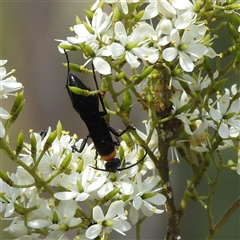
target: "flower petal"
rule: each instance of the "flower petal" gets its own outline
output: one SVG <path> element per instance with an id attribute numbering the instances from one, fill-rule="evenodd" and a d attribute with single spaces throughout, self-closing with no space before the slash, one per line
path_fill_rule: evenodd
<path id="1" fill-rule="evenodd" d="M 107 75 L 111 74 L 111 68 L 108 62 L 107 62 L 103 59 L 99 57 L 95 57 L 93 60 L 93 64 L 96 69 L 100 74 Z"/>

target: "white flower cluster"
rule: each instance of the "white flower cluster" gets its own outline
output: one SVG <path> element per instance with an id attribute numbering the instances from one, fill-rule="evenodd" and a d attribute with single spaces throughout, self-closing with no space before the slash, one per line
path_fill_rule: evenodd
<path id="1" fill-rule="evenodd" d="M 204 23 L 196 25 L 196 21 L 197 15 L 194 11 L 194 5 L 188 0 L 182 1 L 151 1 L 146 7 L 139 20 L 133 27 L 133 29 L 129 29 L 120 21 L 115 22 L 115 16 L 113 12 L 108 15 L 99 7 L 100 1 L 96 1 L 91 10 L 95 10 L 91 21 L 87 18 L 85 23 L 78 24 L 73 27 L 76 37 L 68 37 L 66 41 L 60 40 L 59 50 L 62 52 L 61 46 L 72 45 L 83 49 L 87 46 L 91 49 L 92 53 L 87 57 L 85 52 L 85 57 L 88 58 L 86 64 L 92 59 L 94 66 L 99 73 L 106 75 L 113 73 L 109 63 L 125 61 L 133 68 L 138 68 L 141 63 L 149 63 L 153 64 L 157 62 L 160 56 L 160 48 L 164 49 L 162 53 L 163 59 L 168 62 L 178 59 L 180 65 L 184 71 L 191 72 L 194 68 L 194 64 L 196 65 L 205 55 L 214 56 L 212 49 L 206 46 L 207 44 L 204 40 L 206 33 L 206 29 Z M 119 4 L 125 14 L 128 13 L 128 4 L 133 3 L 137 3 L 140 1 L 103 1 L 107 3 L 114 3 Z M 155 27 L 146 21 L 157 16 L 159 13 L 162 17 Z M 115 8 L 119 7 L 115 4 Z M 135 17 L 138 17 L 137 12 Z"/>
<path id="2" fill-rule="evenodd" d="M 15 70 L 10 71 L 12 72 L 7 73 L 5 67 L 3 67 L 7 62 L 7 60 L 0 60 L 0 99 L 7 99 L 9 95 L 15 95 L 11 92 L 18 90 L 22 88 L 22 84 L 16 81 L 16 78 L 12 76 L 10 76 Z M 8 111 L 1 107 L 0 108 L 0 117 L 5 120 L 10 118 L 11 117 Z M 3 138 L 5 135 L 5 129 L 2 122 L 0 120 L 0 138 Z"/>
<path id="3" fill-rule="evenodd" d="M 37 239 L 44 236 L 48 239 L 67 239 L 67 232 L 71 229 L 87 229 L 85 234 L 88 239 L 93 239 L 100 235 L 104 236 L 113 230 L 125 235 L 125 232 L 131 229 L 128 219 L 134 224 L 139 220 L 139 209 L 146 216 L 163 213 L 166 197 L 160 193 L 160 177 L 156 175 L 149 177 L 145 176 L 147 168 L 145 164 L 114 173 L 114 174 L 93 169 L 88 165 L 95 166 L 95 151 L 92 144 L 84 148 L 82 153 L 72 152 L 72 146 L 80 147 L 82 140 L 76 142 L 66 133 L 55 138 L 50 147 L 46 150 L 46 146 L 51 133 L 50 128 L 44 137 L 37 133 L 31 133 L 31 139 L 35 139 L 35 146 L 29 144 L 25 144 L 25 148 L 26 154 L 21 154 L 20 158 L 25 167 L 19 166 L 16 173 L 9 176 L 16 187 L 9 185 L 0 179 L 1 207 L 1 211 L 4 215 L 3 219 L 10 219 L 12 216 L 12 222 L 10 226 L 4 230 L 8 232 L 19 239 Z M 141 151 L 139 146 L 128 147 L 123 143 L 125 164 L 137 162 Z M 126 207 L 130 206 L 129 217 L 126 213 Z M 97 160 L 97 164 L 101 167 L 103 160 Z M 146 157 L 145 162 L 147 163 L 152 160 Z M 28 166 L 32 168 L 28 173 Z M 163 209 L 158 209 L 157 206 L 163 207 Z M 32 153 L 35 147 L 35 155 Z M 101 209 L 107 209 L 106 213 Z"/>
<path id="4" fill-rule="evenodd" d="M 202 65 L 205 56 L 211 59 L 219 56 L 212 47 L 214 38 L 211 38 L 208 29 L 207 21 L 199 20 L 202 16 L 198 16 L 200 2 L 186 0 L 180 1 L 176 0 L 170 1 L 145 1 L 143 6 L 141 1 L 118 1 L 110 0 L 104 2 L 111 4 L 113 11 L 109 14 L 103 11 L 104 8 L 103 1 L 96 1 L 91 8 L 94 14 L 86 18 L 86 22 L 80 22 L 73 27 L 76 37 L 69 37 L 65 40 L 60 40 L 59 49 L 63 53 L 63 48 L 68 49 L 81 50 L 87 60 L 85 65 L 92 60 L 95 68 L 101 75 L 118 74 L 122 71 L 116 71 L 127 63 L 131 68 L 134 74 L 144 72 L 144 68 L 139 66 L 157 65 L 160 61 L 162 66 L 180 68 L 182 73 L 174 75 L 169 74 L 169 86 L 172 90 L 171 102 L 173 102 L 176 116 L 183 123 L 185 131 L 189 137 L 188 141 L 192 150 L 199 152 L 208 152 L 212 145 L 207 132 L 209 128 L 215 129 L 223 140 L 222 144 L 230 146 L 234 145 L 233 141 L 228 141 L 229 136 L 233 140 L 239 137 L 240 125 L 239 98 L 234 97 L 237 93 L 237 85 L 233 85 L 231 94 L 229 90 L 215 101 L 216 96 L 209 97 L 213 88 L 217 90 L 217 82 L 222 81 L 217 72 L 212 77 L 207 74 L 202 77 Z M 144 95 L 146 88 L 150 87 L 147 82 L 150 73 L 137 87 Z M 176 148 L 181 145 L 181 140 L 172 144 L 171 151 L 174 159 L 179 159 Z M 133 21 L 129 23 L 122 21 L 122 13 L 126 16 L 130 11 L 133 16 Z M 212 1 L 212 8 L 226 4 L 226 1 Z M 157 17 L 161 17 L 155 25 L 154 22 Z M 198 70 L 198 75 L 189 73 Z M 192 105 L 192 110 L 186 109 Z M 177 110 L 186 108 L 180 112 Z M 234 12 L 229 10 L 229 14 Z M 219 146 L 219 150 L 224 148 Z"/>

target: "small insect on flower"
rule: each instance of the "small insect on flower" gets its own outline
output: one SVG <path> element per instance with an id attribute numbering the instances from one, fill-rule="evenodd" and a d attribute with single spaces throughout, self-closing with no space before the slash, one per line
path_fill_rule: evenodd
<path id="1" fill-rule="evenodd" d="M 80 79 L 77 76 L 70 72 L 69 59 L 65 50 L 65 54 L 67 59 L 68 70 L 66 87 L 72 103 L 73 107 L 78 113 L 86 125 L 88 129 L 89 133 L 82 143 L 79 149 L 73 146 L 74 151 L 82 152 L 87 142 L 88 138 L 91 138 L 96 148 L 96 152 L 95 161 L 100 154 L 102 160 L 108 161 L 105 165 L 105 169 L 100 169 L 96 167 L 91 166 L 92 168 L 103 171 L 111 172 L 115 172 L 131 168 L 141 162 L 146 157 L 147 153 L 146 148 L 143 146 L 146 152 L 144 156 L 137 162 L 129 166 L 123 168 L 119 168 L 121 165 L 121 161 L 119 158 L 115 158 L 116 154 L 116 149 L 115 147 L 120 145 L 118 137 L 122 136 L 125 133 L 130 130 L 135 130 L 135 128 L 129 125 L 120 133 L 119 133 L 114 129 L 107 124 L 104 117 L 107 113 L 102 97 L 100 93 L 94 94 L 82 94 L 74 92 L 72 87 L 88 92 L 92 90 L 84 85 Z M 99 90 L 94 69 L 93 66 L 93 75 L 97 90 Z M 116 136 L 116 141 L 113 141 L 111 133 Z M 99 111 L 99 100 L 102 106 L 102 111 Z"/>

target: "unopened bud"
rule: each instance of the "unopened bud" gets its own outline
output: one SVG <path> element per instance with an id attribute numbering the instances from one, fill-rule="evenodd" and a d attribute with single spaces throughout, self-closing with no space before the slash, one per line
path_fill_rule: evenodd
<path id="1" fill-rule="evenodd" d="M 127 116 L 128 117 L 131 111 L 132 103 L 132 99 L 131 95 L 129 91 L 125 91 L 123 96 L 121 108 L 121 112 L 123 112 L 125 116 Z"/>
<path id="2" fill-rule="evenodd" d="M 60 171 L 64 171 L 69 165 L 71 161 L 72 157 L 72 153 L 70 152 L 64 159 L 61 164 L 60 167 Z"/>
<path id="3" fill-rule="evenodd" d="M 114 196 L 120 192 L 120 188 L 116 188 L 111 191 L 106 195 L 105 195 L 103 199 L 107 202 L 108 201 L 112 199 L 113 197 L 114 199 Z"/>
<path id="4" fill-rule="evenodd" d="M 56 127 L 56 129 L 57 135 L 59 139 L 60 139 L 60 138 L 62 135 L 62 131 L 63 131 L 61 122 L 59 120 Z"/>
<path id="5" fill-rule="evenodd" d="M 93 12 L 89 10 L 85 10 L 86 15 L 89 20 L 92 20 L 93 18 L 94 13 Z"/>
<path id="6" fill-rule="evenodd" d="M 126 75 L 126 73 L 124 72 L 120 72 L 120 73 L 116 75 L 115 80 L 115 81 L 119 81 L 123 79 Z"/>
<path id="7" fill-rule="evenodd" d="M 76 15 L 76 19 L 75 17 L 76 24 L 81 24 L 82 22 L 80 18 Z"/>
<path id="8" fill-rule="evenodd" d="M 22 102 L 21 100 L 21 102 L 16 110 L 16 111 L 13 112 L 12 110 L 10 114 L 12 117 L 10 119 L 10 120 L 12 123 L 15 122 L 15 121 L 19 115 L 23 108 L 25 101 L 24 99 Z"/>
<path id="9" fill-rule="evenodd" d="M 19 107 L 23 100 L 23 95 L 24 97 L 23 92 L 23 91 L 19 93 L 16 93 L 16 97 L 14 103 L 12 107 L 12 109 L 10 113 L 12 116 L 16 110 L 17 112 L 18 107 Z"/>
<path id="10" fill-rule="evenodd" d="M 81 173 L 83 169 L 84 164 L 84 160 L 82 159 L 80 159 L 78 163 L 78 166 L 76 171 L 79 173 Z"/>
<path id="11" fill-rule="evenodd" d="M 24 139 L 23 132 L 21 131 L 18 136 L 17 139 L 16 151 L 16 155 L 20 155 L 19 154 L 21 151 L 23 147 L 23 143 Z"/>
<path id="12" fill-rule="evenodd" d="M 9 177 L 4 171 L 0 170 L 0 178 L 6 183 L 10 186 L 12 186 L 13 182 Z"/>
<path id="13" fill-rule="evenodd" d="M 146 78 L 152 71 L 153 70 L 153 66 L 152 65 L 144 69 L 142 73 L 139 75 L 139 78 L 142 80 Z"/>
<path id="14" fill-rule="evenodd" d="M 222 89 L 223 85 L 225 85 L 225 84 L 228 79 L 229 78 L 224 78 L 226 79 L 222 79 L 217 82 L 213 87 L 214 92 L 216 92 L 221 89 Z"/>
<path id="15" fill-rule="evenodd" d="M 36 138 L 34 133 L 32 133 L 30 138 L 31 148 L 31 153 L 33 157 L 37 155 L 36 154 L 37 148 L 36 147 L 37 143 Z"/>
<path id="16" fill-rule="evenodd" d="M 57 136 L 57 132 L 55 131 L 54 131 L 51 133 L 50 134 L 44 146 L 44 150 L 47 151 Z"/>
<path id="17" fill-rule="evenodd" d="M 157 193 L 145 193 L 147 194 L 143 194 L 141 198 L 144 199 L 151 198 L 157 195 L 155 194 Z"/>
<path id="18" fill-rule="evenodd" d="M 134 22 L 139 22 L 141 19 L 143 15 L 145 10 L 141 10 L 141 12 L 140 10 L 134 18 Z"/>
<path id="19" fill-rule="evenodd" d="M 177 115 L 183 112 L 184 112 L 190 108 L 192 104 L 188 104 L 184 105 L 178 109 L 176 110 L 175 115 Z"/>
<path id="20" fill-rule="evenodd" d="M 154 99 L 151 91 L 148 87 L 146 90 L 146 99 L 147 101 L 150 105 L 153 104 Z"/>

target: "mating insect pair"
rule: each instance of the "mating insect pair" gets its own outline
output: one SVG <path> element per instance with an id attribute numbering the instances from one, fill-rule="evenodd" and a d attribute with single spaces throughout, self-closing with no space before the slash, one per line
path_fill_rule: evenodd
<path id="1" fill-rule="evenodd" d="M 129 166 L 122 168 L 118 168 L 121 166 L 121 162 L 119 158 L 115 158 L 116 154 L 116 149 L 115 147 L 120 145 L 118 138 L 129 130 L 136 130 L 131 126 L 127 126 L 120 134 L 114 129 L 107 125 L 104 117 L 107 113 L 101 94 L 99 93 L 92 95 L 85 96 L 77 94 L 71 91 L 69 87 L 75 87 L 79 88 L 83 90 L 91 91 L 91 89 L 84 85 L 80 79 L 77 76 L 70 72 L 69 59 L 65 50 L 65 54 L 67 59 L 68 70 L 66 87 L 72 103 L 73 107 L 78 113 L 87 126 L 89 133 L 82 143 L 79 149 L 73 146 L 73 150 L 80 152 L 82 152 L 87 142 L 88 138 L 91 138 L 95 146 L 96 150 L 96 154 L 95 161 L 100 154 L 102 160 L 106 161 L 105 165 L 105 169 L 100 169 L 96 167 L 90 166 L 93 168 L 98 170 L 110 172 L 114 172 L 123 170 L 128 169 L 140 163 L 145 157 L 147 153 L 145 147 L 143 147 L 145 150 L 145 155 L 137 162 Z M 93 76 L 97 89 L 99 90 L 93 65 Z M 116 136 L 116 141 L 113 141 L 111 133 Z M 99 100 L 102 106 L 102 111 L 99 111 Z"/>

